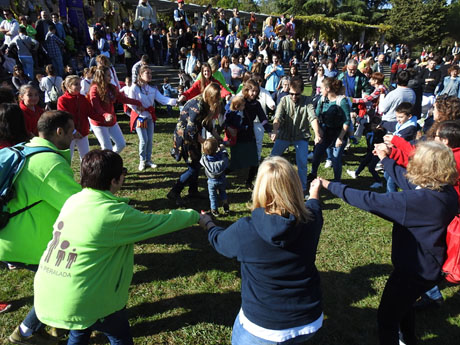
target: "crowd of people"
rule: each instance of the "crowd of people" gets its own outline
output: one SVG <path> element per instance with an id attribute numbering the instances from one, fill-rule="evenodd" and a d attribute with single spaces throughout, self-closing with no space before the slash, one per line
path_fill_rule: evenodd
<path id="1" fill-rule="evenodd" d="M 442 295 L 438 287 L 447 250 L 446 231 L 458 231 L 460 116 L 459 50 L 445 56 L 427 52 L 414 58 L 406 45 L 352 43 L 296 37 L 295 16 L 266 19 L 261 26 L 253 14 L 246 28 L 236 8 L 228 21 L 223 10 L 207 7 L 200 22 L 189 20 L 182 0 L 173 14 L 173 25 L 167 27 L 156 21 L 147 1 L 141 0 L 136 14 L 142 25 L 136 29 L 125 21 L 113 30 L 99 22 L 92 30 L 92 43 L 76 45 L 77 54 L 69 54 L 64 36 L 73 34 L 57 15 L 43 11 L 35 26 L 4 9 L 0 30 L 4 35 L 2 72 L 10 75 L 0 89 L 0 145 L 4 150 L 25 142 L 32 147 L 47 147 L 48 151 L 31 156 L 14 183 L 16 195 L 6 206 L 12 217 L 0 232 L 0 259 L 13 267 L 35 271 L 34 305 L 25 319 L 11 334 L 8 341 L 20 344 L 57 343 L 59 333 L 43 333 L 43 325 L 70 330 L 68 344 L 87 344 L 93 329 L 105 333 L 112 344 L 134 344 L 125 310 L 133 270 L 134 242 L 193 226 L 197 222 L 208 231 L 209 242 L 218 253 L 241 261 L 242 305 L 233 327 L 232 344 L 293 344 L 307 342 L 322 326 L 324 318 L 319 273 L 314 264 L 323 221 L 319 194 L 323 187 L 350 204 L 393 222 L 392 260 L 394 268 L 385 287 L 377 315 L 380 344 L 416 344 L 414 307 L 442 303 Z M 117 120 L 119 103 L 130 118 L 130 130 L 137 133 L 139 141 L 139 171 L 158 168 L 152 157 L 157 104 L 166 105 L 170 117 L 174 107 L 180 108 L 171 155 L 187 167 L 166 196 L 176 207 L 188 204 L 182 193 L 186 188 L 190 199 L 203 197 L 197 186 L 202 168 L 207 181 L 210 210 L 202 215 L 193 210 L 173 210 L 168 215 L 145 214 L 129 206 L 124 198 L 116 197 L 127 173 L 120 155 L 127 144 Z M 226 229 L 216 226 L 220 205 L 226 215 L 231 211 L 231 196 L 226 193 L 226 175 L 245 171 L 245 187 L 252 192 L 250 217 L 241 218 Z M 360 191 L 342 184 L 343 154 L 352 150 L 365 136 L 367 150 L 356 170 L 347 170 L 345 174 L 355 180 L 366 166 L 375 181 Z M 177 67 L 181 83 L 174 88 L 167 78 L 155 85 L 150 64 Z M 80 184 L 75 182 L 70 164 L 76 146 L 80 159 Z M 332 182 L 316 176 L 325 157 L 324 168 L 334 168 Z M 265 132 L 273 143 L 269 158 L 261 157 Z M 296 170 L 282 155 L 291 144 L 295 149 Z M 115 63 L 126 64 L 128 75 L 123 83 L 118 80 Z M 92 131 L 101 149 L 90 150 L 88 137 Z M 305 96 L 304 69 L 312 92 Z M 6 311 L 11 304 L 1 301 L 0 312 Z M 48 308 L 57 298 L 61 305 Z M 43 66 L 46 75 L 34 71 Z M 424 210 L 429 202 L 431 213 Z"/>

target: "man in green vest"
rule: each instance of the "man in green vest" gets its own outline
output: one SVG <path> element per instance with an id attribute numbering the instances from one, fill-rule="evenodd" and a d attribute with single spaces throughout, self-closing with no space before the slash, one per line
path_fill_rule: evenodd
<path id="1" fill-rule="evenodd" d="M 9 211 L 12 213 L 33 203 L 42 200 L 38 204 L 10 219 L 6 227 L 0 231 L 0 261 L 6 261 L 18 267 L 24 267 L 36 272 L 41 257 L 52 237 L 53 231 L 53 225 L 64 203 L 68 197 L 80 191 L 82 187 L 73 179 L 73 172 L 70 166 L 70 154 L 69 147 L 73 138 L 74 124 L 71 114 L 61 111 L 50 111 L 42 114 L 37 125 L 39 136 L 32 139 L 27 145 L 51 148 L 54 152 L 44 152 L 36 154 L 28 158 L 23 169 L 14 183 L 16 197 L 8 203 Z M 44 330 L 42 324 L 37 318 L 33 307 L 24 321 L 14 331 L 9 337 L 10 342 L 18 344 L 56 344 L 57 340 L 50 337 Z"/>

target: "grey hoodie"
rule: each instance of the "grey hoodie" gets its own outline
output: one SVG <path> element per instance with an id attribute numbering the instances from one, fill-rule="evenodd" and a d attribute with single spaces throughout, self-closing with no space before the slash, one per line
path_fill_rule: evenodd
<path id="1" fill-rule="evenodd" d="M 205 168 L 205 172 L 206 176 L 210 179 L 218 179 L 223 176 L 225 171 L 229 164 L 227 151 L 224 149 L 217 152 L 214 156 L 206 155 L 202 155 L 200 161 L 201 165 Z"/>

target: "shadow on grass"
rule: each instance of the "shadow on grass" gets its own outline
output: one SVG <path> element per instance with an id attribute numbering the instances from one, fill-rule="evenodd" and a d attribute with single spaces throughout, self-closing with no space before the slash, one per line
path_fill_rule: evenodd
<path id="1" fill-rule="evenodd" d="M 391 265 L 378 265 L 372 264 L 354 269 L 350 273 L 336 272 L 320 272 L 324 299 L 324 311 L 326 318 L 323 328 L 314 339 L 313 344 L 343 344 L 350 345 L 373 344 L 377 343 L 376 332 L 376 310 L 372 308 L 354 306 L 355 304 L 371 295 L 376 295 L 376 291 L 372 286 L 372 278 L 389 274 L 391 270 Z M 158 320 L 141 322 L 132 327 L 133 335 L 137 337 L 148 336 L 163 332 L 173 331 L 203 322 L 231 327 L 240 307 L 240 293 L 235 292 L 227 293 L 207 293 L 189 294 L 163 300 L 153 303 L 146 303 L 130 308 L 128 312 L 132 318 L 147 318 L 153 313 L 157 314 L 180 308 L 187 311 L 179 315 L 167 317 Z M 189 269 L 187 262 L 191 260 L 182 253 L 174 258 L 181 265 L 185 265 L 182 270 L 186 273 Z M 197 266 L 196 270 L 215 268 L 222 269 L 220 262 L 201 264 L 194 262 Z M 171 262 L 162 261 L 162 266 L 166 266 L 171 269 Z M 146 261 L 148 255 L 140 259 Z M 163 276 L 159 279 L 167 278 Z"/>
<path id="2" fill-rule="evenodd" d="M 239 292 L 229 292 L 225 293 L 204 293 L 184 295 L 151 303 L 145 303 L 128 309 L 128 315 L 137 318 L 141 317 L 144 318 L 149 317 L 154 313 L 163 313 L 173 309 L 179 308 L 187 310 L 186 312 L 176 316 L 172 316 L 152 321 L 147 321 L 138 323 L 131 327 L 132 333 L 135 337 L 149 336 L 157 333 L 177 330 L 183 327 L 203 323 L 209 323 L 232 327 L 235 318 L 240 307 L 241 301 Z"/>

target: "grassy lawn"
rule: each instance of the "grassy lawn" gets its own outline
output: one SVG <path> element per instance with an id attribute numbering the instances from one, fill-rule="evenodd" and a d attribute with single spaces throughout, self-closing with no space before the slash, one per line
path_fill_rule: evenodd
<path id="1" fill-rule="evenodd" d="M 135 270 L 127 308 L 135 344 L 230 344 L 231 329 L 240 305 L 240 278 L 238 262 L 217 255 L 208 243 L 205 231 L 195 227 L 139 243 L 135 247 Z M 323 327 L 310 343 L 325 345 L 353 345 L 376 344 L 376 312 L 385 281 L 392 269 L 390 260 L 391 240 L 391 224 L 367 213 L 348 206 L 327 192 L 322 192 L 325 220 L 317 256 L 317 265 L 321 275 L 324 304 L 325 321 Z M 129 174 L 121 194 L 130 198 L 133 206 L 145 212 L 166 213 L 175 207 L 166 198 L 167 192 L 185 168 L 184 162 L 176 163 L 169 154 L 177 111 L 169 118 L 163 108 L 157 110 L 159 116 L 154 137 L 153 159 L 159 168 L 138 172 L 137 135 L 129 133 L 127 116 L 119 115 L 119 121 L 128 144 L 122 155 Z M 444 307 L 432 311 L 420 312 L 417 316 L 417 332 L 423 345 L 440 345 L 460 344 L 460 297 L 457 286 L 449 287 L 443 284 Z M 33 273 L 23 270 L 9 271 L 3 264 L 0 268 L 0 299 L 13 302 L 13 311 L 0 315 L 0 338 L 5 339 L 23 319 L 33 303 Z M 226 226 L 249 214 L 246 204 L 250 198 L 250 192 L 244 187 L 245 171 L 227 177 L 230 184 L 228 191 L 232 214 L 218 219 L 218 225 Z M 353 155 L 345 155 L 343 182 L 358 188 L 366 189 L 373 182 L 366 169 L 358 180 L 350 180 L 344 170 L 356 167 L 365 151 L 363 140 L 361 146 L 353 148 Z M 197 210 L 209 209 L 209 200 L 188 201 L 188 206 Z M 270 153 L 272 145 L 266 135 L 263 153 L 264 158 Z M 99 334 L 93 337 L 93 344 L 105 344 L 107 339 Z M 332 169 L 319 170 L 319 176 L 332 179 Z M 295 155 L 292 148 L 284 155 L 295 164 Z M 200 190 L 206 191 L 206 180 L 203 173 L 200 178 Z M 73 167 L 78 180 L 78 159 L 74 156 Z M 92 134 L 89 141 L 94 149 L 98 145 Z"/>

